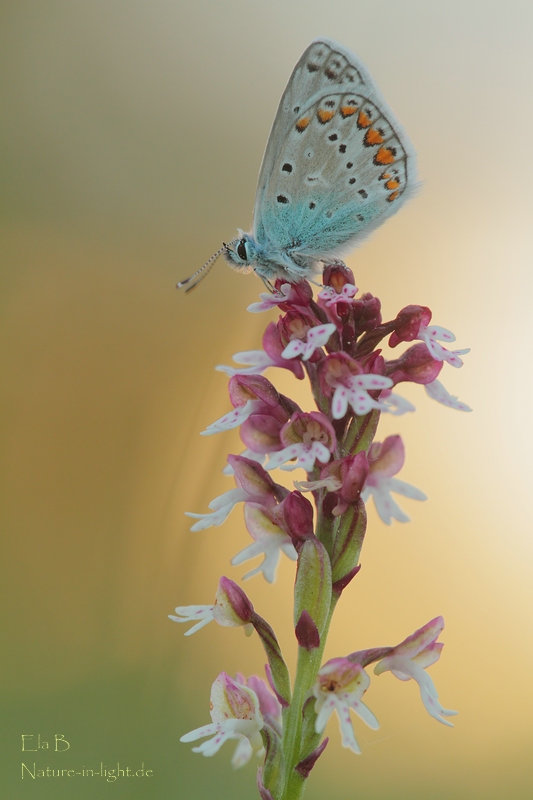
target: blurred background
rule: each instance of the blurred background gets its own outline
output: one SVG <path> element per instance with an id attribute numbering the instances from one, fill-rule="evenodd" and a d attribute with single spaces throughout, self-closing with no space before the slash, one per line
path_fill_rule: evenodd
<path id="1" fill-rule="evenodd" d="M 441 380 L 475 412 L 455 412 L 428 399 L 420 387 L 406 387 L 418 413 L 383 421 L 383 434 L 402 433 L 408 456 L 401 477 L 428 492 L 428 503 L 402 502 L 413 522 L 386 527 L 371 510 L 360 575 L 345 593 L 334 622 L 326 657 L 397 642 L 439 613 L 446 618 L 444 657 L 431 670 L 444 707 L 460 710 L 450 730 L 427 716 L 414 683 L 402 684 L 387 675 L 375 680 L 365 698 L 382 725 L 376 734 L 355 721 L 362 756 L 341 750 L 336 720 L 327 727 L 332 740 L 312 775 L 306 798 L 423 800 L 531 798 L 532 527 L 531 523 L 532 421 L 525 416 L 531 397 L 532 193 L 533 64 L 531 50 L 533 7 L 525 0 L 450 0 L 444 4 L 416 0 L 236 0 L 183 2 L 127 0 L 19 0 L 1 3 L 2 132 L 1 231 L 2 576 L 2 796 L 10 800 L 114 797 L 132 800 L 238 800 L 255 796 L 255 763 L 233 773 L 230 746 L 206 760 L 178 741 L 182 733 L 209 722 L 209 687 L 219 671 L 261 673 L 265 657 L 257 640 L 213 625 L 190 638 L 166 618 L 176 605 L 211 602 L 221 573 L 239 582 L 246 568 L 231 568 L 228 560 L 248 543 L 238 508 L 224 526 L 192 535 L 184 511 L 205 511 L 209 500 L 234 485 L 220 473 L 227 453 L 242 449 L 236 432 L 205 438 L 197 434 L 229 409 L 225 377 L 213 370 L 239 350 L 256 349 L 269 316 L 245 313 L 263 286 L 218 264 L 199 289 L 185 298 L 173 286 L 200 266 L 238 227 L 249 228 L 259 165 L 279 98 L 296 60 L 317 34 L 337 38 L 362 57 L 415 144 L 423 186 L 418 196 L 347 259 L 360 288 L 380 296 L 387 319 L 409 302 L 430 305 L 434 322 L 454 330 L 458 347 L 473 347 L 463 370 L 444 369 Z M 256 576 L 245 587 L 256 607 L 274 626 L 292 666 L 295 648 L 289 615 L 294 566 L 285 560 L 272 587 Z M 21 779 L 21 761 L 43 768 L 143 767 L 154 775 L 109 783 L 102 777 Z M 278 370 L 266 376 L 310 410 L 306 389 Z M 41 735 L 41 750 L 21 754 L 21 734 Z M 57 733 L 72 745 L 63 756 L 50 751 Z"/>

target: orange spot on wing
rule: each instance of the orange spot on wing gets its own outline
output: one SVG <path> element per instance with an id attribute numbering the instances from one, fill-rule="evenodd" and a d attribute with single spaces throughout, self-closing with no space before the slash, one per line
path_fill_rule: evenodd
<path id="1" fill-rule="evenodd" d="M 385 180 L 390 178 L 390 174 L 388 173 L 382 173 L 379 178 L 379 180 Z"/>
<path id="2" fill-rule="evenodd" d="M 324 124 L 330 121 L 334 115 L 334 111 L 325 110 L 319 107 L 317 114 L 319 121 Z"/>
<path id="3" fill-rule="evenodd" d="M 343 117 L 345 118 L 353 114 L 357 111 L 357 106 L 345 106 L 340 108 L 340 110 Z"/>
<path id="4" fill-rule="evenodd" d="M 387 201 L 390 202 L 391 202 L 397 198 L 399 194 L 399 192 L 397 191 L 395 191 L 387 197 Z"/>
<path id="5" fill-rule="evenodd" d="M 382 135 L 374 128 L 370 128 L 366 133 L 364 139 L 364 143 L 369 146 L 377 145 L 383 143 L 384 140 Z"/>
<path id="6" fill-rule="evenodd" d="M 395 158 L 395 154 L 392 150 L 387 148 L 381 147 L 374 157 L 374 162 L 377 164 L 389 164 L 394 162 Z"/>
<path id="7" fill-rule="evenodd" d="M 302 132 L 306 129 L 309 124 L 311 120 L 311 117 L 302 117 L 296 124 L 296 128 L 298 132 Z"/>
<path id="8" fill-rule="evenodd" d="M 359 127 L 363 128 L 368 127 L 370 126 L 371 122 L 371 121 L 367 114 L 363 111 L 362 110 L 359 114 L 357 123 Z"/>
<path id="9" fill-rule="evenodd" d="M 385 184 L 385 187 L 390 190 L 396 189 L 400 186 L 400 182 L 399 181 L 395 179 L 390 179 L 392 180 L 388 180 Z"/>

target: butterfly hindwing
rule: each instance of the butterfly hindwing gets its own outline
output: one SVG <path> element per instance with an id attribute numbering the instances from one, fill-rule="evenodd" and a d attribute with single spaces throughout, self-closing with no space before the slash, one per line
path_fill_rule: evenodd
<path id="1" fill-rule="evenodd" d="M 405 134 L 393 116 L 365 68 L 353 54 L 332 40 L 320 39 L 309 46 L 294 69 L 279 106 L 261 168 L 254 215 L 254 234 L 257 240 L 279 249 L 314 257 L 337 254 L 374 228 L 396 211 L 415 184 L 415 167 L 414 152 Z"/>

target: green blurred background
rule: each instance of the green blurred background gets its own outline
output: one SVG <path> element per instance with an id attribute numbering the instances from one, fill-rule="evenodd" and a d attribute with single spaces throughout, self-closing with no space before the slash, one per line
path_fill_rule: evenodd
<path id="1" fill-rule="evenodd" d="M 459 347 L 473 346 L 464 370 L 444 369 L 443 383 L 476 411 L 456 413 L 429 400 L 417 386 L 404 391 L 418 406 L 417 414 L 383 421 L 383 434 L 402 432 L 408 452 L 402 477 L 427 491 L 429 503 L 403 502 L 414 521 L 387 529 L 372 511 L 360 575 L 344 594 L 326 656 L 399 641 L 438 613 L 447 619 L 444 656 L 432 670 L 444 706 L 460 710 L 453 731 L 435 723 L 422 708 L 415 685 L 375 678 L 366 698 L 382 724 L 376 734 L 355 722 L 363 756 L 341 750 L 336 722 L 327 728 L 332 740 L 309 781 L 308 800 L 524 798 L 532 797 L 532 658 L 531 393 L 532 205 L 532 4 L 528 2 L 385 0 L 223 0 L 219 2 L 19 0 L 0 4 L 3 113 L 1 197 L 1 346 L 3 575 L 1 797 L 10 800 L 114 797 L 136 800 L 253 798 L 255 764 L 233 773 L 230 747 L 205 760 L 178 741 L 181 733 L 208 722 L 209 687 L 219 671 L 261 672 L 264 658 L 259 642 L 213 625 L 188 640 L 166 617 L 176 605 L 212 602 L 219 574 L 242 578 L 228 559 L 248 542 L 237 510 L 224 527 L 192 535 L 183 511 L 200 511 L 231 484 L 220 473 L 226 453 L 241 450 L 236 432 L 204 439 L 197 433 L 229 409 L 225 377 L 212 369 L 237 351 L 258 347 L 266 317 L 244 312 L 263 287 L 255 278 L 234 274 L 221 262 L 195 294 L 180 296 L 173 285 L 203 263 L 238 226 L 249 228 L 259 163 L 281 92 L 299 54 L 317 34 L 337 38 L 362 57 L 408 131 L 419 154 L 422 191 L 348 260 L 362 289 L 378 295 L 389 318 L 408 302 L 429 304 L 436 322 L 457 332 Z M 293 638 L 288 616 L 293 568 L 286 560 L 273 587 L 254 577 L 246 587 L 258 611 L 269 618 L 293 664 Z M 153 776 L 107 783 L 104 778 L 21 780 L 21 760 L 55 768 L 122 766 L 153 769 Z M 45 750 L 22 755 L 21 734 L 64 735 L 72 747 L 63 757 Z M 274 371 L 276 385 L 309 407 L 304 388 Z"/>

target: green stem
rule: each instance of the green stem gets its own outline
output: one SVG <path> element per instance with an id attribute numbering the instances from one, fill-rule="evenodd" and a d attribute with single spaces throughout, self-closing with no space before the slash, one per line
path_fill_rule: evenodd
<path id="1" fill-rule="evenodd" d="M 283 725 L 283 749 L 285 758 L 286 776 L 286 783 L 280 800 L 299 800 L 303 795 L 306 780 L 294 770 L 300 760 L 300 753 L 303 705 L 315 681 L 322 662 L 323 653 L 333 613 L 338 597 L 332 594 L 328 617 L 322 633 L 319 647 L 311 651 L 299 646 L 297 671 L 295 681 L 293 694 L 290 707 L 286 709 Z"/>

